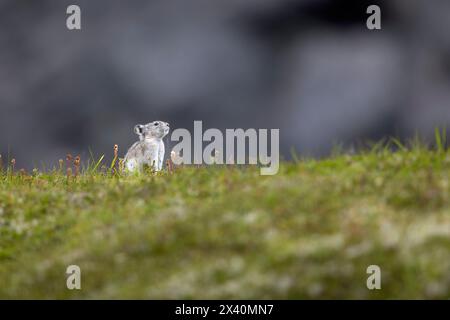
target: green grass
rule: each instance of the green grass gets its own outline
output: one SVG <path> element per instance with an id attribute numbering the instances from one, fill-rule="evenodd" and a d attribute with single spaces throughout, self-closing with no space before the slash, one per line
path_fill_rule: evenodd
<path id="1" fill-rule="evenodd" d="M 96 162 L 75 180 L 57 172 L 47 173 L 34 172 L 32 176 L 4 173 L 0 177 L 0 298 L 253 298 L 257 299 L 312 298 L 376 299 L 383 298 L 435 298 L 446 299 L 450 297 L 450 153 L 445 151 L 441 140 L 438 152 L 421 148 L 400 148 L 396 153 L 377 147 L 357 155 L 338 155 L 322 160 L 303 160 L 282 163 L 277 176 L 260 176 L 257 167 L 230 167 L 222 166 L 178 168 L 174 173 L 124 177 L 103 173 Z M 82 271 L 82 290 L 67 290 L 65 269 L 72 264 L 79 265 Z M 371 264 L 380 265 L 382 274 L 382 290 L 368 290 L 366 286 L 366 268 Z"/>

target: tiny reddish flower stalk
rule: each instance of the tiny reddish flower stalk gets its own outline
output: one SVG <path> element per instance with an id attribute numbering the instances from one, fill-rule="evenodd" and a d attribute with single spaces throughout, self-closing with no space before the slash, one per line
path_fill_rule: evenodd
<path id="1" fill-rule="evenodd" d="M 170 160 L 172 159 L 167 159 L 166 161 L 166 165 L 170 174 L 172 174 L 174 170 L 174 166 L 172 161 Z"/>
<path id="2" fill-rule="evenodd" d="M 170 162 L 169 160 L 166 160 L 166 165 L 169 175 L 171 173 Z"/>
<path id="3" fill-rule="evenodd" d="M 112 174 L 117 173 L 117 169 L 118 165 L 117 161 L 118 157 L 118 146 L 116 143 L 114 146 L 114 155 L 113 166 L 111 172 L 112 170 Z"/>
<path id="4" fill-rule="evenodd" d="M 77 177 L 79 175 L 80 163 L 81 160 L 79 154 L 76 158 L 75 156 L 74 164 L 75 168 L 75 177 Z"/>

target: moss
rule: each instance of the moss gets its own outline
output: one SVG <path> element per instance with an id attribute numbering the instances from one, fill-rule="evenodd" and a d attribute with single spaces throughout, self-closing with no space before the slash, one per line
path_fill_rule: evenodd
<path id="1" fill-rule="evenodd" d="M 314 298 L 411 298 L 450 298 L 450 200 L 449 195 L 450 159 L 446 151 L 403 150 L 396 152 L 384 151 L 363 153 L 352 156 L 338 155 L 328 159 L 282 163 L 277 176 L 260 176 L 257 167 L 238 168 L 222 166 L 177 168 L 173 173 L 125 177 L 89 169 L 69 181 L 61 172 L 14 175 L 3 173 L 0 179 L 0 298 Z M 66 267 L 72 264 L 80 265 L 82 272 L 82 291 L 66 289 Z M 382 273 L 382 290 L 369 291 L 366 287 L 366 268 L 373 264 L 380 265 Z"/>

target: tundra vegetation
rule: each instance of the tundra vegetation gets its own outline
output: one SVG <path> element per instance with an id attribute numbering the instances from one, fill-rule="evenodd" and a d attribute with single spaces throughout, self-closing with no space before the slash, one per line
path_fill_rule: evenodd
<path id="1" fill-rule="evenodd" d="M 292 161 L 281 162 L 278 175 L 261 177 L 258 167 L 217 165 L 203 166 L 175 166 L 170 162 L 162 172 L 126 176 L 122 174 L 116 148 L 113 164 L 105 166 L 103 158 L 87 163 L 77 157 L 68 156 L 52 171 L 34 170 L 28 173 L 15 167 L 15 161 L 3 159 L 0 179 L 0 298 L 356 298 L 368 299 L 389 298 L 450 298 L 450 153 L 445 147 L 445 136 L 437 133 L 435 146 L 427 146 L 417 140 L 404 145 L 393 139 L 350 154 L 338 152 L 322 160 L 293 157 Z M 65 270 L 71 264 L 81 268 L 81 290 L 67 290 Z M 370 290 L 366 287 L 367 269 L 372 264 L 381 268 L 381 290 Z"/>

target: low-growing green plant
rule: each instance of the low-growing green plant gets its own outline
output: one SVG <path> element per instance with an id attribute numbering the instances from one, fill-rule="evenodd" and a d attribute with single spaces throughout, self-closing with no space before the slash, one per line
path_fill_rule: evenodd
<path id="1" fill-rule="evenodd" d="M 450 298 L 450 155 L 442 138 L 434 150 L 416 142 L 404 143 L 391 139 L 354 154 L 339 153 L 328 159 L 298 159 L 282 163 L 276 176 L 260 176 L 258 168 L 251 166 L 174 166 L 169 162 L 164 171 L 131 175 L 102 164 L 104 157 L 92 159 L 75 174 L 72 156 L 66 156 L 66 167 L 50 172 L 34 170 L 29 174 L 8 169 L 0 172 L 0 298 L 248 298 L 252 299 L 325 298 L 375 299 L 382 298 Z M 81 290 L 67 290 L 65 270 L 70 264 L 81 267 Z M 381 268 L 381 290 L 369 290 L 366 285 L 367 269 L 372 264 Z"/>

